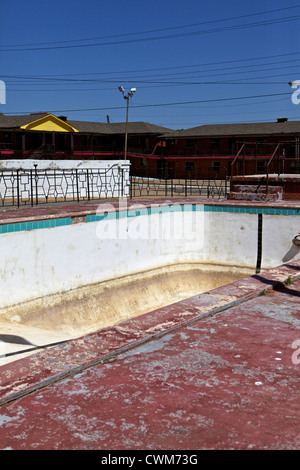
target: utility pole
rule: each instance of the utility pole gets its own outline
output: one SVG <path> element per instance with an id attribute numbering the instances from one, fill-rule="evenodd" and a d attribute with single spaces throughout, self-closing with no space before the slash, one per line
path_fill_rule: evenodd
<path id="1" fill-rule="evenodd" d="M 130 98 L 131 98 L 136 91 L 136 88 L 131 88 L 130 92 L 127 93 L 127 95 L 125 95 L 125 91 L 123 87 L 121 86 L 118 87 L 119 90 L 122 94 L 127 103 L 126 106 L 126 114 L 125 133 L 124 160 L 128 159 L 127 158 L 127 143 L 128 125 L 129 105 Z"/>

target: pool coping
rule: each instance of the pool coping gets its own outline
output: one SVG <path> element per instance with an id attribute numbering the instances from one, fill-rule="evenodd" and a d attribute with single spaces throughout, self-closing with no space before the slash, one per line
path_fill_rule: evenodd
<path id="1" fill-rule="evenodd" d="M 206 212 L 223 212 L 273 215 L 300 215 L 300 201 L 253 202 L 247 201 L 232 201 L 225 199 L 189 198 L 166 198 L 156 199 L 146 198 L 132 199 L 124 198 L 119 200 L 113 199 L 102 200 L 97 202 L 52 204 L 45 206 L 10 208 L 0 210 L 0 234 L 48 228 L 99 221 L 105 218 L 129 217 L 157 213 L 160 207 L 163 211 L 190 210 L 202 210 Z"/>

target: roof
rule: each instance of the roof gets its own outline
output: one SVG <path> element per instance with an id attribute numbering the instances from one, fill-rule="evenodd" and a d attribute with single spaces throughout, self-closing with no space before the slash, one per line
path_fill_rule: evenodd
<path id="1" fill-rule="evenodd" d="M 94 122 L 70 120 L 66 120 L 61 119 L 62 122 L 65 122 L 76 129 L 80 132 L 87 133 L 104 134 L 108 135 L 115 134 L 125 134 L 125 123 L 108 123 Z M 0 115 L 0 129 L 16 129 L 38 120 L 52 115 L 48 113 L 37 113 L 37 114 L 14 116 L 10 116 Z M 145 122 L 128 122 L 128 134 L 167 134 L 173 130 Z M 59 120 L 61 116 L 54 116 Z"/>
<path id="2" fill-rule="evenodd" d="M 142 121 L 136 122 L 128 122 L 128 133 L 131 134 L 145 135 L 150 134 L 163 136 L 167 138 L 208 137 L 236 136 L 267 135 L 292 135 L 296 134 L 300 135 L 300 121 L 283 121 L 279 120 L 274 122 L 254 123 L 220 124 L 203 125 L 187 129 L 177 131 L 161 126 Z M 69 120 L 61 119 L 61 116 L 54 116 L 57 118 L 83 133 L 89 133 L 109 135 L 125 134 L 125 123 L 107 123 L 83 121 Z M 15 129 L 51 115 L 48 113 L 39 113 L 35 114 L 16 116 L 10 116 L 0 115 L 0 129 Z"/>
<path id="3" fill-rule="evenodd" d="M 10 116 L 0 115 L 0 128 L 5 128 L 9 129 L 14 128 L 20 128 L 20 127 L 36 120 L 43 117 L 47 116 L 47 113 L 36 113 L 38 114 L 14 116 Z"/>
<path id="4" fill-rule="evenodd" d="M 280 122 L 276 121 L 276 122 L 232 124 L 220 124 L 204 125 L 184 130 L 175 131 L 165 136 L 166 137 L 176 138 L 185 137 L 207 137 L 205 136 L 213 137 L 231 136 L 260 135 L 273 135 L 300 134 L 300 121 L 288 121 Z"/>
<path id="5" fill-rule="evenodd" d="M 78 121 L 68 120 L 67 122 L 71 125 L 75 127 L 81 132 L 97 133 L 106 134 L 120 134 L 125 133 L 125 123 L 102 123 L 96 122 Z M 128 122 L 128 133 L 133 134 L 167 134 L 173 131 L 165 127 L 158 126 L 153 124 L 141 121 L 142 122 Z"/>

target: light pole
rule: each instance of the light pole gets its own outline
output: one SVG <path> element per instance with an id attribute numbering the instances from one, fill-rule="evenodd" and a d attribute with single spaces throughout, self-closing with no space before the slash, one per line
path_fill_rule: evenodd
<path id="1" fill-rule="evenodd" d="M 124 156 L 124 160 L 128 159 L 127 158 L 127 135 L 128 121 L 129 103 L 130 98 L 132 97 L 136 90 L 136 88 L 131 88 L 130 93 L 129 91 L 127 95 L 125 95 L 125 91 L 123 87 L 121 86 L 118 87 L 119 90 L 122 94 L 124 98 L 127 102 L 126 113 L 125 135 L 125 143 Z"/>

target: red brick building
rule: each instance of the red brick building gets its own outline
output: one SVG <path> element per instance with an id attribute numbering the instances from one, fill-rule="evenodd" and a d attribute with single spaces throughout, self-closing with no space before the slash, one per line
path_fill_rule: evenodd
<path id="1" fill-rule="evenodd" d="M 40 113 L 22 116 L 0 116 L 0 158 L 50 158 L 73 159 L 79 158 L 96 159 L 114 156 L 118 158 L 124 151 L 125 123 L 104 123 L 68 120 L 64 115 L 58 117 L 51 114 Z M 157 142 L 157 137 L 171 131 L 166 128 L 143 122 L 128 123 L 128 150 L 138 153 L 151 154 Z"/>
<path id="2" fill-rule="evenodd" d="M 299 173 L 300 143 L 300 121 L 291 121 L 281 118 L 274 122 L 260 123 L 203 125 L 189 129 L 176 131 L 144 122 L 128 122 L 128 158 L 131 162 L 131 175 L 168 178 L 224 178 L 232 173 L 239 174 L 257 174 L 266 172 L 266 163 L 273 157 L 270 169 L 275 172 Z M 124 159 L 124 145 L 125 123 L 102 123 L 70 120 L 63 116 L 58 117 L 51 114 L 44 113 L 24 116 L 0 116 L 0 159 L 12 158 L 17 159 L 29 158 L 60 159 Z"/>
<path id="3" fill-rule="evenodd" d="M 275 122 L 265 123 L 227 124 L 206 125 L 184 130 L 170 132 L 161 138 L 155 153 L 160 155 L 160 159 L 156 164 L 152 161 L 148 161 L 149 174 L 163 173 L 170 177 L 176 178 L 187 173 L 194 178 L 209 178 L 219 177 L 223 178 L 230 175 L 232 170 L 237 174 L 242 174 L 245 170 L 246 174 L 265 173 L 267 163 L 273 155 L 273 159 L 270 169 L 276 172 L 280 169 L 292 173 L 299 173 L 300 141 L 300 121 L 289 122 L 285 119 L 279 119 Z M 232 163 L 238 154 L 239 155 L 232 169 Z"/>

